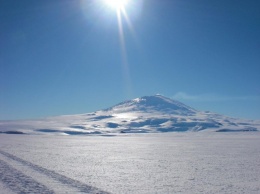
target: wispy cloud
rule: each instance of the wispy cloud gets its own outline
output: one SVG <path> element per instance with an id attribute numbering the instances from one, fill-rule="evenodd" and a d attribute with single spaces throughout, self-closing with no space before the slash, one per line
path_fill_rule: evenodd
<path id="1" fill-rule="evenodd" d="M 260 100 L 260 96 L 227 96 L 214 94 L 206 93 L 208 94 L 191 95 L 184 92 L 179 92 L 172 96 L 173 99 L 180 100 L 200 101 L 227 101 L 250 100 Z"/>

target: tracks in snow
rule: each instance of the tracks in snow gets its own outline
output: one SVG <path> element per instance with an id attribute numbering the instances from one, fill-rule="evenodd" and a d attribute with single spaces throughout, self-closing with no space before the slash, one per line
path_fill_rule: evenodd
<path id="1" fill-rule="evenodd" d="M 108 192 L 103 191 L 97 188 L 81 182 L 70 178 L 60 174 L 56 172 L 42 167 L 20 158 L 4 151 L 0 150 L 0 181 L 10 189 L 17 193 L 41 193 L 45 194 L 60 193 L 77 193 L 104 194 L 108 194 Z M 27 172 L 30 172 L 30 175 L 26 175 Z"/>
<path id="2" fill-rule="evenodd" d="M 9 165 L 5 162 L 1 160 L 0 161 L 0 170 L 1 174 L 0 179 L 5 185 L 15 192 L 20 193 L 36 193 L 49 194 L 53 194 L 54 192 L 46 187 L 46 186 L 34 180 L 30 177 L 17 170 Z"/>

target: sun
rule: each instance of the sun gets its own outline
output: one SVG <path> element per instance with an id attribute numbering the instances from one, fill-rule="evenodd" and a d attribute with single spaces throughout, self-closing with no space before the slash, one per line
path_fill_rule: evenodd
<path id="1" fill-rule="evenodd" d="M 104 0 L 107 5 L 112 8 L 118 11 L 119 10 L 123 10 L 128 3 L 129 0 Z"/>

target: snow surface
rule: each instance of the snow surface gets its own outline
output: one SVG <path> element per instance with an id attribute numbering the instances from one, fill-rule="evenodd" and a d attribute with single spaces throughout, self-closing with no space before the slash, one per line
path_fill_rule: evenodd
<path id="1" fill-rule="evenodd" d="M 226 116 L 210 112 L 205 112 L 196 110 L 179 102 L 160 95 L 156 95 L 154 96 L 146 96 L 142 97 L 120 103 L 110 108 L 90 113 L 74 115 L 67 115 L 34 120 L 10 121 L 0 121 L 0 132 L 13 134 L 17 133 L 36 134 L 48 134 L 71 135 L 87 135 L 94 134 L 94 135 L 126 133 L 149 133 L 172 132 L 199 131 L 215 131 L 219 132 L 238 131 L 260 131 L 260 121 L 231 118 Z"/>
<path id="2" fill-rule="evenodd" d="M 187 194 L 198 193 L 231 193 L 260 194 L 260 132 L 209 133 L 204 133 L 168 133 L 146 134 L 119 134 L 115 136 L 53 136 L 31 135 L 18 135 L 0 134 L 0 191 L 6 194 L 21 193 L 130 193 L 136 194 L 167 193 L 183 193 Z"/>

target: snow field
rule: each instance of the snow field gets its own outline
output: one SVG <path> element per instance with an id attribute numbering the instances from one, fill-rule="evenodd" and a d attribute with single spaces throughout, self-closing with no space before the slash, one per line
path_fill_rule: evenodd
<path id="1" fill-rule="evenodd" d="M 16 193 L 22 190 L 18 184 L 27 185 L 29 190 L 44 193 L 72 193 L 108 193 L 188 193 L 245 193 L 260 194 L 260 136 L 259 132 L 235 133 L 204 133 L 178 133 L 156 134 L 130 134 L 111 137 L 93 136 L 66 136 L 0 135 L 0 174 L 8 174 L 9 179 L 1 179 L 0 188 Z M 10 186 L 10 182 L 17 186 L 13 190 Z M 26 184 L 22 181 L 29 177 Z M 12 170 L 6 171 L 6 166 Z"/>

